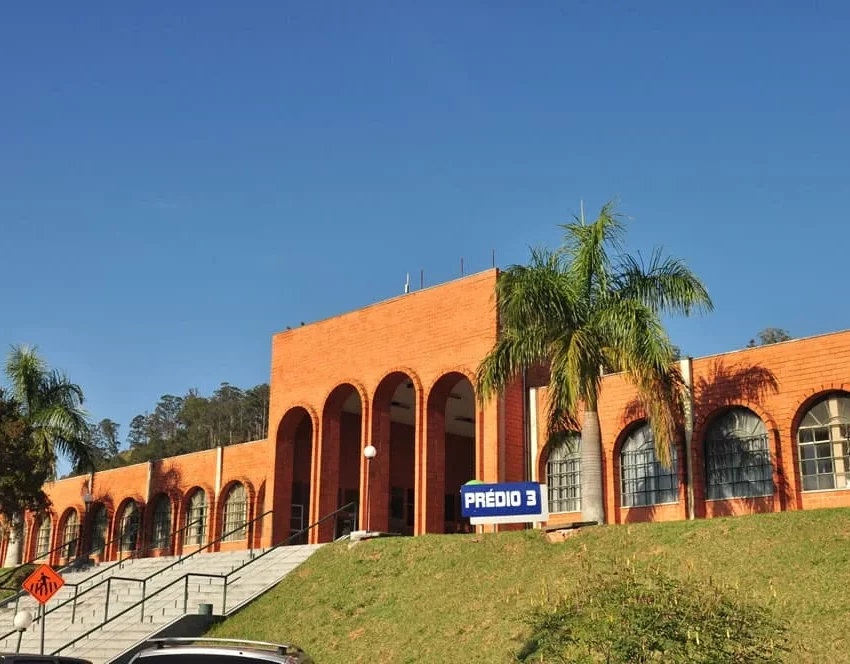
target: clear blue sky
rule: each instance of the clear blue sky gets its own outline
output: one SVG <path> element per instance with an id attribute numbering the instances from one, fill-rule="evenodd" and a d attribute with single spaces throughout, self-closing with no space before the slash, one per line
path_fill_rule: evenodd
<path id="1" fill-rule="evenodd" d="M 0 251 L 2 266 L 0 345 L 31 343 L 85 388 L 92 417 L 116 419 L 125 433 L 131 416 L 153 407 L 159 395 L 197 387 L 207 394 L 223 380 L 245 387 L 268 380 L 271 334 L 286 327 L 332 315 L 401 293 L 406 271 L 415 285 L 422 267 L 429 285 L 458 276 L 461 255 L 469 272 L 488 267 L 494 247 L 499 266 L 526 260 L 529 245 L 552 244 L 582 198 L 591 212 L 613 196 L 631 218 L 630 246 L 646 250 L 656 243 L 688 262 L 709 285 L 718 311 L 709 317 L 670 323 L 671 335 L 687 354 L 702 355 L 741 347 L 764 326 L 786 327 L 796 337 L 850 327 L 846 305 L 850 196 L 850 9 L 841 2 L 418 3 L 170 2 L 21 3 L 4 7 L 0 28 Z"/>

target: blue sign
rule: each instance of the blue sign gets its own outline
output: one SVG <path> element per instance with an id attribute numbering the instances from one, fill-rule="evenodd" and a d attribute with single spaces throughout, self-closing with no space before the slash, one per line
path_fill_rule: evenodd
<path id="1" fill-rule="evenodd" d="M 473 484 L 461 486 L 461 496 L 462 516 L 469 518 L 472 525 L 500 523 L 522 523 L 548 521 L 548 498 L 545 485 L 534 482 L 521 482 L 519 483 Z"/>

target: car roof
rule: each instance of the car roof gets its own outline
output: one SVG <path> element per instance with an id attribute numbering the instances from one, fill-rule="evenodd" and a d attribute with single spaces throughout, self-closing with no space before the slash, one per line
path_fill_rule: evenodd
<path id="1" fill-rule="evenodd" d="M 80 658 L 57 655 L 45 655 L 30 653 L 22 653 L 0 652 L 0 661 L 6 661 L 13 662 L 17 660 L 35 661 L 44 662 L 58 662 L 64 664 L 93 664 L 88 660 Z"/>
<path id="2" fill-rule="evenodd" d="M 152 639 L 145 642 L 146 647 L 135 656 L 134 660 L 173 656 L 181 654 L 205 655 L 209 656 L 220 655 L 273 662 L 281 662 L 282 658 L 295 656 L 306 663 L 312 661 L 299 647 L 292 644 L 286 644 L 234 639 L 224 639 L 197 637 L 186 637 L 182 638 L 174 638 Z"/>

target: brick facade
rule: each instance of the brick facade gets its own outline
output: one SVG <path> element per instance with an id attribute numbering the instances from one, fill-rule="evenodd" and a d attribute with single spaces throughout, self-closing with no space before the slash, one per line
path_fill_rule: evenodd
<path id="1" fill-rule="evenodd" d="M 491 481 L 547 480 L 546 371 L 537 368 L 512 384 L 502 397 L 482 406 L 474 397 L 474 370 L 496 340 L 497 322 L 493 296 L 497 270 L 492 270 L 274 335 L 272 342 L 269 439 L 58 481 L 46 487 L 52 503 L 49 548 L 58 548 L 74 530 L 65 523 L 80 523 L 85 549 L 92 543 L 95 515 L 105 525 L 103 558 L 115 558 L 128 543 L 149 548 L 157 538 L 166 545 L 148 555 L 177 553 L 199 547 L 187 537 L 191 496 L 206 498 L 203 544 L 217 540 L 229 524 L 250 522 L 243 532 L 213 547 L 221 550 L 283 542 L 295 528 L 314 522 L 351 501 L 359 504 L 356 513 L 326 520 L 309 532 L 309 541 L 326 541 L 355 524 L 413 534 L 469 530 L 460 513 L 458 488 L 472 478 Z M 700 518 L 771 511 L 850 505 L 850 490 L 802 491 L 797 430 L 807 410 L 825 394 L 850 390 L 850 332 L 842 332 L 681 362 L 693 396 L 677 445 L 678 500 L 635 507 L 624 506 L 621 447 L 645 418 L 635 392 L 622 375 L 604 376 L 599 411 L 602 436 L 606 521 L 613 523 Z M 741 406 L 759 417 L 766 432 L 774 488 L 772 496 L 709 500 L 706 493 L 705 438 L 715 419 Z M 40 516 L 26 515 L 25 559 L 32 559 L 48 538 L 39 538 Z M 122 542 L 123 522 L 136 506 L 138 532 L 132 542 Z M 552 513 L 551 524 L 581 520 L 580 512 Z M 361 451 L 369 444 L 376 446 L 377 456 L 367 463 Z M 54 551 L 50 562 L 62 563 L 72 551 Z M 231 490 L 246 500 L 227 504 Z M 88 508 L 82 498 L 87 492 L 92 499 Z"/>

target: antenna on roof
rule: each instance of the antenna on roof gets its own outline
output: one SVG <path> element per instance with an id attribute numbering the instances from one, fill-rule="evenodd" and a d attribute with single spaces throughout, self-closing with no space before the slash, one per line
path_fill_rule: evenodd
<path id="1" fill-rule="evenodd" d="M 495 248 L 493 248 L 492 251 L 492 266 L 494 269 L 496 265 L 495 256 Z"/>
<path id="2" fill-rule="evenodd" d="M 460 261 L 461 273 L 461 277 L 465 276 L 464 275 L 464 260 L 462 256 L 461 255 Z"/>
<path id="3" fill-rule="evenodd" d="M 404 293 L 406 294 L 410 292 L 410 280 L 409 271 L 406 276 L 406 280 L 404 288 Z"/>
<path id="4" fill-rule="evenodd" d="M 420 274 L 420 288 L 424 290 L 424 282 L 425 284 L 424 277 L 424 269 L 421 269 Z"/>

